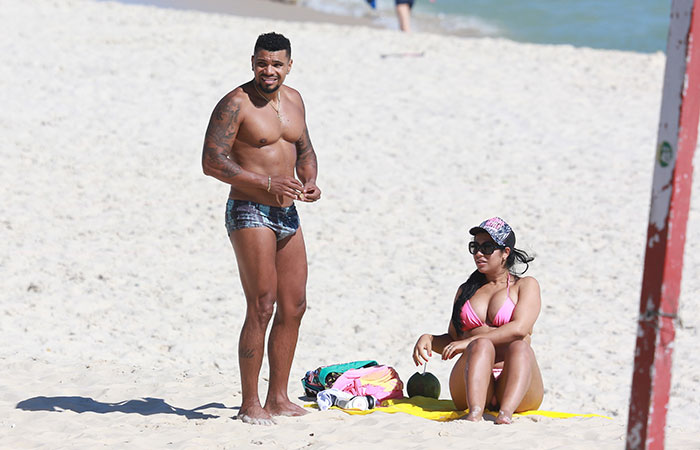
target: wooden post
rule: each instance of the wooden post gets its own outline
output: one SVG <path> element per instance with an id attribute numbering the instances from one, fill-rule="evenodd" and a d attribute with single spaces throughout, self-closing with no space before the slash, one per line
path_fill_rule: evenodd
<path id="1" fill-rule="evenodd" d="M 697 141 L 700 100 L 700 12 L 694 0 L 673 0 L 667 47 L 662 103 L 655 162 L 638 326 L 626 445 L 626 449 L 664 449 L 664 433 L 671 381 L 672 354 L 681 280 L 685 239 L 692 184 L 692 161 Z"/>

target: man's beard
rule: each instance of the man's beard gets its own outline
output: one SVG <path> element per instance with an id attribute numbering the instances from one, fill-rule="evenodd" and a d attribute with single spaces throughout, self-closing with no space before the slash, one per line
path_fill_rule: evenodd
<path id="1" fill-rule="evenodd" d="M 256 81 L 257 86 L 260 91 L 267 94 L 275 93 L 279 88 L 280 86 L 279 84 L 269 88 L 262 84 Z"/>

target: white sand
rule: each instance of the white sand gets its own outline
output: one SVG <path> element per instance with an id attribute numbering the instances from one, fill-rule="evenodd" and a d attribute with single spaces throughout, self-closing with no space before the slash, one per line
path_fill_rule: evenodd
<path id="1" fill-rule="evenodd" d="M 520 44 L 498 39 L 470 39 L 306 23 L 292 23 L 79 0 L 41 1 L 0 1 L 0 99 L 1 185 L 0 216 L 0 448 L 359 448 L 450 448 L 491 444 L 519 448 L 623 448 L 626 428 L 643 257 L 665 55 Z M 235 262 L 222 222 L 227 186 L 200 173 L 201 144 L 211 109 L 227 91 L 251 78 L 249 59 L 256 35 L 273 29 L 292 40 L 294 65 L 288 84 L 300 90 L 307 105 L 309 129 L 319 158 L 322 202 L 299 206 L 309 254 L 308 306 L 290 379 L 290 395 L 301 404 L 300 377 L 321 364 L 371 358 L 396 367 L 405 382 L 415 370 L 409 352 L 422 332 L 442 333 L 446 329 L 454 292 L 474 266 L 466 250 L 468 227 L 496 214 L 513 224 L 521 247 L 537 255 L 530 272 L 542 285 L 543 308 L 533 341 L 545 378 L 544 410 L 606 414 L 614 419 L 517 419 L 512 427 L 495 427 L 493 423 L 433 422 L 404 414 L 351 416 L 339 411 L 317 412 L 301 418 L 282 418 L 274 428 L 253 427 L 232 419 L 241 401 L 236 346 L 245 308 Z M 700 184 L 695 180 L 688 230 L 666 441 L 669 449 L 696 448 L 700 422 L 700 353 L 696 351 L 700 321 Z M 451 364 L 435 360 L 428 368 L 441 379 L 445 399 Z M 382 53 L 425 52 L 423 57 L 381 58 Z"/>

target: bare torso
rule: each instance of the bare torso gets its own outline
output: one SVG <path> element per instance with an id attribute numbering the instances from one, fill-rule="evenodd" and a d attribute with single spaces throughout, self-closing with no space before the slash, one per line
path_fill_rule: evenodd
<path id="1" fill-rule="evenodd" d="M 516 305 L 518 301 L 519 280 L 514 277 L 510 277 L 510 285 L 508 289 L 506 285 L 501 285 L 495 286 L 487 284 L 478 289 L 472 297 L 468 300 L 471 306 L 482 321 L 490 325 L 494 316 L 498 313 L 505 303 L 509 301 L 508 296 Z"/>
<path id="2" fill-rule="evenodd" d="M 522 279 L 511 276 L 509 289 L 505 284 L 495 285 L 488 283 L 478 289 L 468 301 L 476 314 L 486 325 L 473 330 L 463 331 L 456 331 L 450 326 L 449 334 L 456 340 L 468 338 L 477 335 L 485 333 L 494 328 L 493 319 L 499 312 L 506 302 L 512 301 L 514 305 L 518 305 L 520 288 L 523 281 Z M 503 354 L 506 346 L 496 346 L 497 353 L 496 358 L 497 366 L 502 366 Z M 532 327 L 528 334 L 524 339 L 530 344 L 533 330 Z M 459 291 L 455 300 L 460 294 Z"/>
<path id="3" fill-rule="evenodd" d="M 246 170 L 251 172 L 273 176 L 282 175 L 293 177 L 297 158 L 296 142 L 303 138 L 305 127 L 304 108 L 299 92 L 286 86 L 280 87 L 279 117 L 273 106 L 257 93 L 252 83 L 248 82 L 232 91 L 229 95 L 240 101 L 239 128 L 229 158 Z M 232 199 L 247 200 L 274 206 L 288 206 L 292 204 L 292 199 L 272 194 L 257 188 L 236 187 L 232 185 L 229 196 Z"/>

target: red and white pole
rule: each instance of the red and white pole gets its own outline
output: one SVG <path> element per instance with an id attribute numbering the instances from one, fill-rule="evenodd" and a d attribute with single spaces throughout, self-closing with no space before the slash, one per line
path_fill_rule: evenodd
<path id="1" fill-rule="evenodd" d="M 700 107 L 700 10 L 694 0 L 673 0 L 667 46 L 665 74 L 655 162 L 638 325 L 626 444 L 626 449 L 664 449 L 664 431 L 670 391 L 673 343 L 675 335 L 674 323 L 677 313 L 682 271 L 685 239 L 692 184 L 692 159 L 696 148 Z"/>

